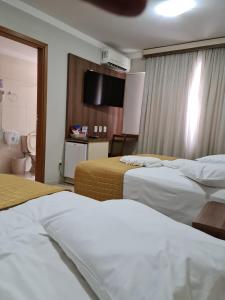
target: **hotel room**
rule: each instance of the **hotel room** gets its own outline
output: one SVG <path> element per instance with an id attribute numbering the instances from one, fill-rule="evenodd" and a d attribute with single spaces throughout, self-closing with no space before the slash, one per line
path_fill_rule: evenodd
<path id="1" fill-rule="evenodd" d="M 225 300 L 225 43 L 225 0 L 104 0 L 0 0 L 0 300 L 40 300 L 48 299 L 63 300 Z"/>

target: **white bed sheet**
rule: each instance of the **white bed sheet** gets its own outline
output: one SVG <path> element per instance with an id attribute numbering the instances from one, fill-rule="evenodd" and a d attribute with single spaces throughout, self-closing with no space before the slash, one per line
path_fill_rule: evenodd
<path id="1" fill-rule="evenodd" d="M 132 228 L 142 241 L 142 236 L 136 231 L 137 225 L 141 226 L 141 233 L 144 228 L 151 229 L 155 235 L 156 239 L 160 244 L 159 233 L 154 229 L 155 225 L 161 233 L 160 225 L 167 220 L 173 228 L 164 224 L 166 229 L 162 230 L 162 234 L 167 235 L 167 230 L 171 236 L 170 241 L 179 228 L 182 230 L 182 224 L 178 224 L 164 217 L 159 218 L 158 213 L 145 208 L 146 207 L 134 202 L 134 210 L 129 210 L 125 203 L 133 201 L 119 201 L 120 205 L 116 205 L 117 201 L 113 201 L 105 202 L 102 209 L 108 206 L 109 217 L 102 211 L 100 215 L 93 213 L 95 205 L 100 208 L 101 204 L 100 202 L 69 192 L 62 192 L 47 196 L 41 197 L 18 206 L 7 211 L 0 212 L 0 300 L 46 300 L 50 299 L 59 300 L 97 300 L 97 298 L 89 287 L 85 280 L 81 277 L 74 264 L 65 255 L 56 243 L 51 240 L 48 235 L 43 226 L 47 222 L 63 215 L 68 219 L 68 212 L 72 217 L 72 221 L 79 224 L 76 226 L 69 226 L 68 236 L 70 236 L 69 230 L 75 227 L 73 237 L 84 240 L 87 246 L 85 251 L 91 251 L 91 249 L 86 243 L 89 239 L 93 241 L 94 249 L 97 245 L 106 257 L 111 251 L 105 251 L 101 244 L 103 237 L 100 232 L 96 227 L 98 220 L 107 226 L 105 228 L 100 223 L 100 228 L 107 234 L 109 229 L 109 225 L 103 218 L 109 219 L 111 223 L 116 242 L 107 235 L 109 240 L 104 246 L 109 247 L 112 242 L 116 249 L 114 250 L 121 252 L 121 249 L 116 246 L 117 244 L 129 249 L 138 260 L 140 256 L 136 256 L 136 251 L 132 252 L 133 246 L 129 248 L 129 243 L 125 242 L 124 244 L 118 242 L 118 232 L 125 235 L 133 241 L 134 235 L 129 233 Z M 224 247 L 223 242 L 215 239 L 188 227 L 191 237 L 193 232 L 198 235 L 204 235 L 206 239 Z M 90 239 L 85 235 L 87 232 L 86 224 L 89 224 L 94 233 L 90 233 Z M 115 205 L 115 215 L 120 221 L 111 220 L 112 209 Z M 154 239 L 150 246 L 152 250 L 158 256 L 157 248 L 151 247 L 155 244 Z M 127 225 L 129 226 L 124 226 L 124 211 L 126 211 Z M 105 266 L 104 255 L 97 256 Z M 132 280 L 136 281 L 134 274 L 136 272 L 130 272 Z M 120 267 L 121 260 L 120 256 L 115 256 L 119 259 L 118 267 Z M 136 218 L 138 211 L 137 204 L 140 208 L 139 217 Z M 100 242 L 94 238 L 95 233 L 100 240 Z M 116 257 L 112 255 L 112 263 Z M 117 224 L 119 231 L 113 225 Z M 130 285 L 135 289 L 135 283 Z M 121 299 L 131 299 L 129 296 Z M 146 237 L 145 229 L 142 234 Z M 182 233 L 182 238 L 187 236 Z M 127 227 L 128 233 L 124 232 Z M 160 277 L 156 274 L 157 280 Z M 120 206 L 124 206 L 123 211 Z M 153 216 L 156 215 L 155 222 Z M 132 289 L 127 292 L 132 293 Z M 90 212 L 87 215 L 86 210 Z M 160 285 L 161 287 L 161 282 L 157 281 Z M 140 298 L 133 297 L 136 300 Z M 122 228 L 119 224 L 123 224 Z M 107 274 L 111 274 L 110 270 Z"/>
<path id="2" fill-rule="evenodd" d="M 139 168 L 130 170 L 125 173 L 124 177 L 123 194 L 123 198 L 135 200 L 145 204 L 170 217 L 180 222 L 190 225 L 195 217 L 196 217 L 204 205 L 209 201 L 225 202 L 225 189 L 221 189 L 205 187 L 184 176 L 179 170 L 165 167 L 154 167 L 152 168 Z"/>
<path id="3" fill-rule="evenodd" d="M 0 299 L 5 300 L 43 300 L 47 299 L 62 300 L 62 299 L 69 300 L 96 300 L 97 298 L 92 291 L 75 266 L 56 243 L 50 239 L 41 224 L 42 219 L 50 217 L 58 211 L 62 211 L 62 205 L 68 208 L 73 206 L 76 197 L 83 198 L 68 192 L 60 192 L 49 196 L 41 197 L 6 211 L 0 212 Z M 67 205 L 63 205 L 67 201 Z"/>
<path id="4" fill-rule="evenodd" d="M 179 223 L 136 201 L 125 200 L 119 201 L 112 200 L 100 202 L 93 202 L 91 207 L 77 200 L 77 208 L 49 219 L 44 226 L 49 235 L 56 241 L 73 261 L 101 300 L 224 300 L 225 290 L 225 241 L 219 240 L 189 226 Z"/>

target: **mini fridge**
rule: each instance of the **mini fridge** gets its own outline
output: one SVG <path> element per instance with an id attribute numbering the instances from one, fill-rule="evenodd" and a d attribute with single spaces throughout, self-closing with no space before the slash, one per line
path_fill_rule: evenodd
<path id="1" fill-rule="evenodd" d="M 65 145 L 65 152 L 64 171 L 64 177 L 67 178 L 73 179 L 74 177 L 76 165 L 77 166 L 81 160 L 87 160 L 87 144 L 78 143 L 70 142 L 66 142 Z"/>

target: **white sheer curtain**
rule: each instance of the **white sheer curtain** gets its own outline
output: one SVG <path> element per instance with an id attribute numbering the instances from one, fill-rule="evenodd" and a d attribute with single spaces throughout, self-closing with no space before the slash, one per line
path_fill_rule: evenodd
<path id="1" fill-rule="evenodd" d="M 139 139 L 138 148 L 138 153 L 155 153 L 183 157 L 192 158 L 203 155 L 217 153 L 225 153 L 225 145 L 223 136 L 225 135 L 225 49 L 214 49 L 157 57 L 148 59 L 146 65 L 146 75 L 145 88 L 143 100 L 140 135 Z"/>
<path id="2" fill-rule="evenodd" d="M 225 47 L 220 49 L 212 49 L 198 52 L 198 57 L 201 64 L 200 84 L 199 91 L 199 105 L 200 109 L 198 118 L 196 121 L 196 137 L 192 151 L 192 156 L 196 157 L 209 154 L 225 153 Z"/>

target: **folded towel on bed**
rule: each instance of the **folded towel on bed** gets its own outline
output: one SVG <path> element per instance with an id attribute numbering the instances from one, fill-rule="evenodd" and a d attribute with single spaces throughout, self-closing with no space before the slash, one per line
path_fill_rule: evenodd
<path id="1" fill-rule="evenodd" d="M 162 166 L 174 169 L 180 169 L 186 166 L 187 165 L 189 165 L 194 162 L 193 160 L 183 159 L 178 159 L 171 161 L 167 160 L 163 161 L 163 162 Z"/>
<path id="2" fill-rule="evenodd" d="M 127 155 L 129 156 L 124 156 L 120 158 L 120 161 L 129 165 L 131 165 L 143 167 L 152 167 L 161 166 L 162 164 L 162 160 L 158 159 L 160 158 L 152 157 L 139 156 L 133 155 Z"/>

